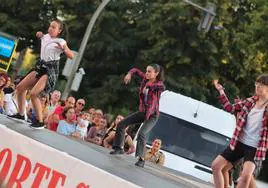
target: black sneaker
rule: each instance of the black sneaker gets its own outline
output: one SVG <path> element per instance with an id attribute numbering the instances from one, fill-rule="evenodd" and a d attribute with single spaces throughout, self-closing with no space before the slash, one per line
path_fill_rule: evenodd
<path id="1" fill-rule="evenodd" d="M 31 128 L 36 129 L 41 129 L 45 128 L 45 126 L 43 122 L 36 121 L 34 122 L 30 125 Z"/>
<path id="2" fill-rule="evenodd" d="M 124 154 L 124 151 L 121 149 L 115 149 L 109 153 L 112 155 L 120 155 Z"/>
<path id="3" fill-rule="evenodd" d="M 145 164 L 145 161 L 140 158 L 135 164 L 136 166 L 141 167 L 143 168 Z"/>
<path id="4" fill-rule="evenodd" d="M 18 112 L 17 114 L 11 115 L 7 115 L 8 117 L 13 119 L 16 120 L 25 120 L 25 119 L 24 115 L 20 115 Z"/>

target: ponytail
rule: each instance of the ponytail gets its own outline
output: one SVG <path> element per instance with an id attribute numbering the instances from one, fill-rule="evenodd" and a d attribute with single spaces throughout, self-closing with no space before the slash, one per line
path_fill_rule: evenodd
<path id="1" fill-rule="evenodd" d="M 164 69 L 161 65 L 157 64 L 150 64 L 152 65 L 148 65 L 154 68 L 155 72 L 159 73 L 158 74 L 156 78 L 156 80 L 160 81 L 164 81 Z"/>

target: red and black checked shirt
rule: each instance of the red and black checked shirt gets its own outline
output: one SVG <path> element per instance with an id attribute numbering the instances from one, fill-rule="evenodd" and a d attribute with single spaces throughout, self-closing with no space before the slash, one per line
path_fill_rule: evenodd
<path id="1" fill-rule="evenodd" d="M 236 127 L 232 138 L 230 142 L 230 147 L 233 151 L 235 147 L 238 139 L 242 131 L 244 126 L 246 125 L 247 117 L 250 111 L 255 105 L 258 99 L 258 97 L 257 96 L 253 96 L 244 100 L 242 100 L 232 105 L 229 101 L 225 94 L 224 94 L 219 97 L 219 98 L 225 110 L 231 113 L 239 112 L 237 116 L 237 118 Z M 260 138 L 254 159 L 256 162 L 265 160 L 265 157 L 266 151 L 268 147 L 268 106 L 266 106 L 263 116 L 262 123 L 262 130 L 260 133 Z"/>
<path id="2" fill-rule="evenodd" d="M 136 68 L 132 68 L 129 72 L 132 76 L 133 74 L 137 76 L 138 76 L 143 79 L 142 80 L 139 91 L 139 111 L 145 113 L 145 118 L 146 120 L 150 118 L 151 116 L 155 114 L 155 115 L 159 116 L 159 102 L 161 94 L 165 89 L 165 87 L 162 81 L 157 81 L 153 83 L 150 83 L 148 82 L 149 80 L 145 78 L 145 74 L 143 72 Z M 147 95 L 143 92 L 144 88 L 148 89 Z"/>

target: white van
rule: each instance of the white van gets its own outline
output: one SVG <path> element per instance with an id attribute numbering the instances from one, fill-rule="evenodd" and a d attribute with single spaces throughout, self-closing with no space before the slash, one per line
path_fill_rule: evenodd
<path id="1" fill-rule="evenodd" d="M 225 149 L 232 135 L 235 125 L 235 117 L 229 113 L 200 101 L 170 91 L 166 91 L 162 93 L 160 101 L 160 117 L 155 127 L 150 132 L 147 142 L 149 146 L 155 138 L 160 138 L 162 141 L 162 145 L 161 149 L 165 156 L 166 157 L 164 166 L 193 176 L 208 182 L 213 182 L 212 171 L 210 166 L 215 157 Z"/>

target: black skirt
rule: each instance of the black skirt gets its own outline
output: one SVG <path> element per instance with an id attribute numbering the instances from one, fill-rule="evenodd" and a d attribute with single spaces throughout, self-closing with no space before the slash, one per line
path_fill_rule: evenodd
<path id="1" fill-rule="evenodd" d="M 59 60 L 47 61 L 47 62 L 43 60 L 38 60 L 36 63 L 35 68 L 30 71 L 30 72 L 35 71 L 36 73 L 36 78 L 39 79 L 44 75 L 46 75 L 48 76 L 48 80 L 45 88 L 42 94 L 47 94 L 51 93 L 54 89 L 58 78 L 59 72 Z"/>

